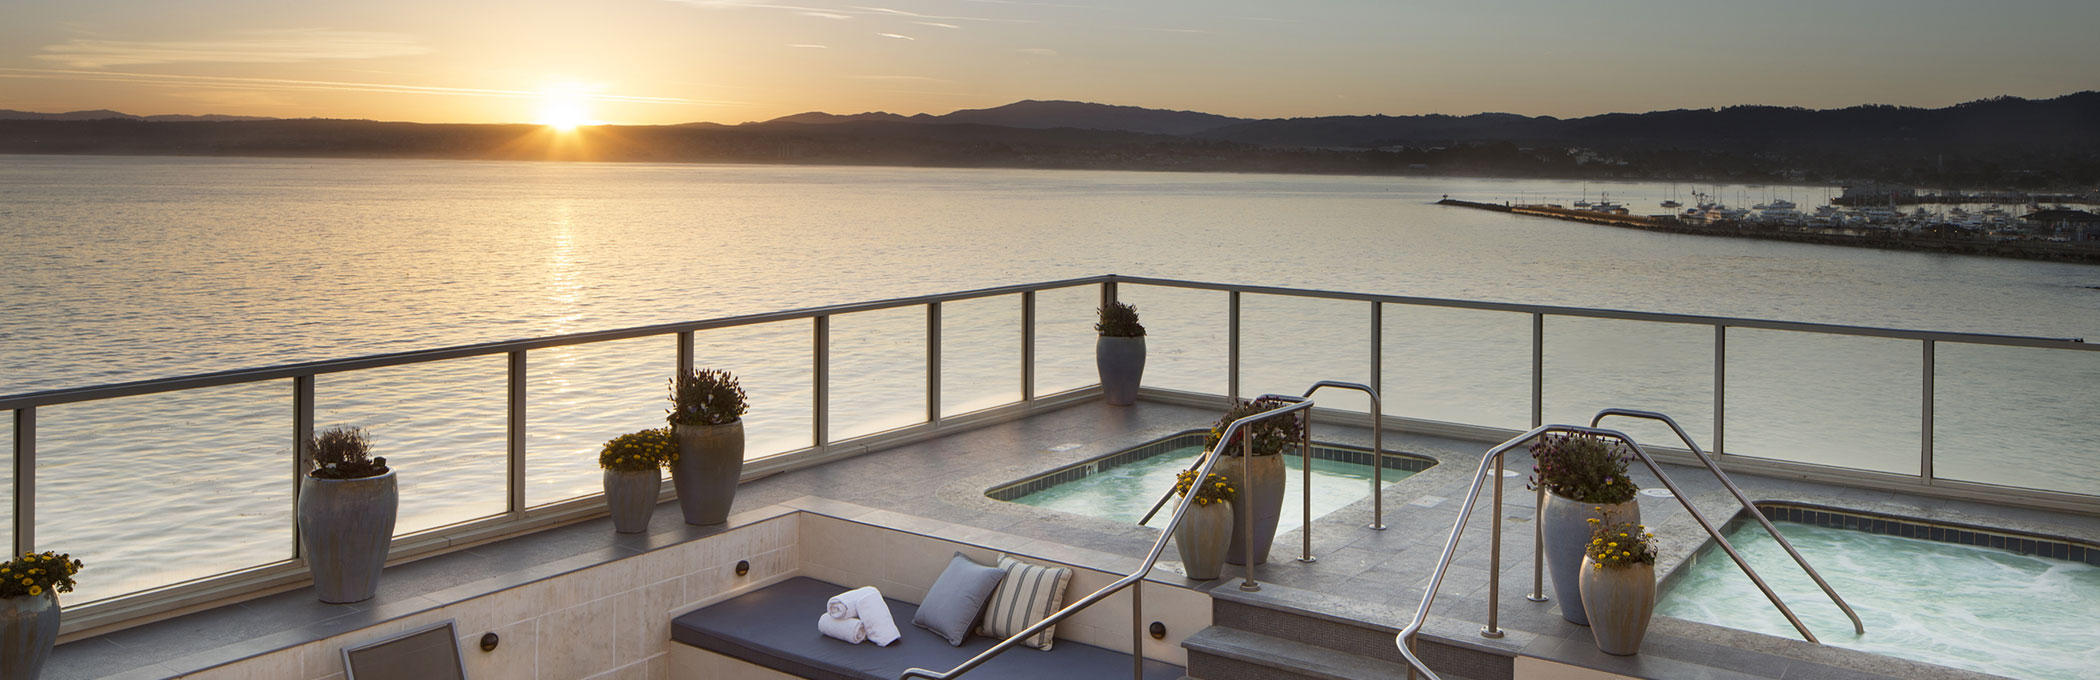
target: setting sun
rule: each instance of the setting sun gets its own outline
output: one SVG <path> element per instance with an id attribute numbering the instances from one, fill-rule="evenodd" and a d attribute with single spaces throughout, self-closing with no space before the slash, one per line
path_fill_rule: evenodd
<path id="1" fill-rule="evenodd" d="M 542 92 L 538 116 L 535 122 L 564 132 L 571 131 L 580 126 L 597 124 L 590 119 L 589 97 L 572 85 L 549 88 Z"/>

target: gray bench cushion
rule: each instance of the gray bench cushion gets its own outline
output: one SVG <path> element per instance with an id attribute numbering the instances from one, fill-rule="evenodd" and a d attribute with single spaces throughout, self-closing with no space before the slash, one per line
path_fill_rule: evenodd
<path id="1" fill-rule="evenodd" d="M 998 640 L 975 635 L 957 648 L 933 633 L 908 624 L 918 607 L 892 599 L 886 599 L 894 619 L 903 623 L 900 640 L 885 648 L 869 643 L 854 645 L 820 635 L 815 624 L 829 598 L 850 588 L 800 576 L 679 616 L 672 622 L 672 640 L 794 675 L 821 680 L 896 680 L 907 668 L 916 667 L 945 671 L 992 647 Z M 1130 655 L 1065 640 L 1047 652 L 1023 646 L 1009 650 L 969 673 L 967 677 L 1023 680 L 1128 677 L 1132 668 Z M 1181 667 L 1146 659 L 1142 676 L 1147 680 L 1175 680 L 1185 673 Z"/>

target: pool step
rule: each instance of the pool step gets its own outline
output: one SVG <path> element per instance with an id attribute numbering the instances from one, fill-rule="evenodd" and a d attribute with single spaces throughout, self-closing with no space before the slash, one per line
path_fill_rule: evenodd
<path id="1" fill-rule="evenodd" d="M 1272 677 L 1335 680 L 1406 677 L 1407 663 L 1394 644 L 1395 627 L 1336 615 L 1318 602 L 1296 602 L 1283 588 L 1273 587 L 1265 595 L 1246 595 L 1229 588 L 1212 589 L 1213 626 L 1193 635 L 1182 645 L 1189 650 L 1189 676 L 1203 680 L 1234 680 Z M 1417 638 L 1417 652 L 1441 677 L 1471 680 L 1508 680 L 1514 676 L 1514 651 L 1454 642 L 1426 633 Z"/>
<path id="2" fill-rule="evenodd" d="M 1189 677 L 1204 680 L 1265 680 L 1269 679 L 1318 680 L 1400 680 L 1406 678 L 1406 666 L 1311 644 L 1215 625 L 1188 637 L 1182 644 L 1189 652 Z M 1446 680 L 1473 680 L 1464 676 L 1440 673 Z"/>

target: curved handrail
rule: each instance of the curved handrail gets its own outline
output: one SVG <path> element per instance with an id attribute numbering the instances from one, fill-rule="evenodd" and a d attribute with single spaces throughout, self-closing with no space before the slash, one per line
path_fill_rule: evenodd
<path id="1" fill-rule="evenodd" d="M 1502 456 L 1509 450 L 1543 434 L 1552 433 L 1586 434 L 1618 440 L 1628 446 L 1650 469 L 1688 512 L 1809 642 L 1821 643 L 1700 511 L 1686 500 L 1674 483 L 1638 442 L 1622 432 L 1608 429 L 1557 424 L 1550 424 L 1537 427 L 1493 447 L 1483 457 L 1449 537 L 1414 617 L 1395 637 L 1395 645 L 1410 665 L 1409 673 L 1419 670 L 1431 680 L 1441 679 L 1414 654 L 1412 645 L 1427 618 L 1435 596 L 1455 554 L 1455 550 L 1490 470 L 1500 470 Z M 1491 544 L 1489 600 L 1489 621 L 1482 631 L 1484 636 L 1499 637 L 1502 633 L 1495 625 L 1498 602 L 1496 583 L 1499 571 L 1501 474 L 1495 476 L 1496 489 L 1495 521 L 1490 524 L 1495 536 Z"/>
<path id="2" fill-rule="evenodd" d="M 931 680 L 948 680 L 962 675 L 1077 612 L 1143 580 L 1157 562 L 1174 530 L 1184 518 L 1191 504 L 1185 496 L 1141 564 L 1129 574 L 1055 612 L 946 672 L 939 672 L 916 667 L 907 669 L 899 679 L 924 678 Z M 1310 409 L 1314 405 L 1310 399 L 1265 394 L 1296 403 L 1233 420 L 1222 433 L 1219 442 L 1230 442 L 1242 427 L 1257 421 Z M 1197 479 L 1205 479 L 1222 455 L 1205 455 Z M 1134 642 L 1132 650 L 1134 678 L 1142 677 L 1143 654 Z"/>
<path id="3" fill-rule="evenodd" d="M 1617 416 L 1657 420 L 1669 426 L 1688 448 L 1775 540 L 1853 622 L 1856 634 L 1864 634 L 1863 624 L 1859 616 L 1835 591 L 1747 497 L 1717 465 L 1689 436 L 1673 418 L 1658 412 L 1619 408 L 1608 408 L 1599 411 L 1590 422 L 1593 428 L 1607 416 Z"/>
<path id="4" fill-rule="evenodd" d="M 1382 441 L 1383 423 L 1381 398 L 1377 390 L 1365 384 L 1331 380 L 1323 380 L 1316 383 L 1305 391 L 1304 396 L 1309 398 L 1320 389 L 1330 387 L 1361 391 L 1367 394 L 1371 402 L 1373 467 L 1372 491 L 1374 502 L 1374 520 L 1367 528 L 1381 531 L 1385 529 L 1382 519 L 1382 475 L 1384 456 Z M 1311 524 L 1309 517 L 1304 523 L 1308 547 Z"/>

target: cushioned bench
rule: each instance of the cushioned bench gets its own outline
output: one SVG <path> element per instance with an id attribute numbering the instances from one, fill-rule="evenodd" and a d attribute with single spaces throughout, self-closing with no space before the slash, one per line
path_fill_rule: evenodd
<path id="1" fill-rule="evenodd" d="M 973 635 L 960 647 L 953 647 L 934 633 L 910 624 L 918 607 L 893 599 L 886 600 L 903 636 L 886 648 L 869 643 L 854 645 L 820 635 L 815 625 L 830 598 L 850 588 L 799 576 L 677 617 L 672 624 L 672 640 L 758 665 L 803 677 L 824 680 L 897 680 L 905 670 L 914 667 L 945 671 L 992 647 L 998 640 Z M 1130 655 L 1059 638 L 1050 652 L 1023 646 L 1011 649 L 969 673 L 967 677 L 1023 680 L 1128 677 L 1131 670 Z M 1184 674 L 1182 667 L 1147 659 L 1142 672 L 1146 680 L 1175 680 Z"/>

